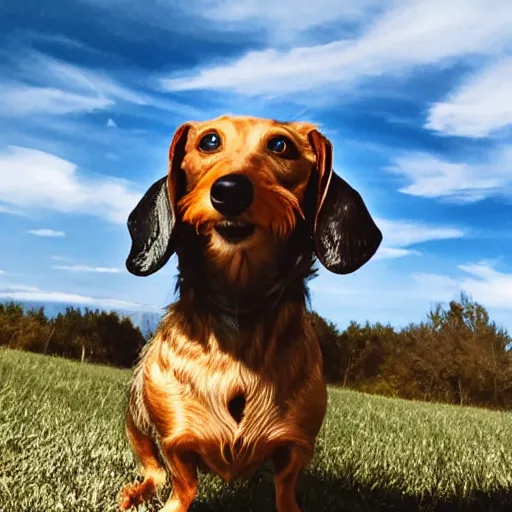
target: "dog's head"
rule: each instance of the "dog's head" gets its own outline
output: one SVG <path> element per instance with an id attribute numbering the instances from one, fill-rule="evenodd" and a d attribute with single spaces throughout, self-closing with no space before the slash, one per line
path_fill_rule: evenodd
<path id="1" fill-rule="evenodd" d="M 366 263 L 376 251 L 382 238 L 360 195 L 332 170 L 332 147 L 328 140 L 311 124 L 298 122 L 286 123 L 257 118 L 225 116 L 208 122 L 189 122 L 179 127 L 170 146 L 168 175 L 153 184 L 130 215 L 128 224 L 133 246 L 127 261 L 127 269 L 135 275 L 146 276 L 158 271 L 180 247 L 179 225 L 191 227 L 204 242 L 207 259 L 233 283 L 243 284 L 255 269 L 270 261 L 300 223 L 309 227 L 316 255 L 324 267 L 337 274 L 351 273 Z"/>

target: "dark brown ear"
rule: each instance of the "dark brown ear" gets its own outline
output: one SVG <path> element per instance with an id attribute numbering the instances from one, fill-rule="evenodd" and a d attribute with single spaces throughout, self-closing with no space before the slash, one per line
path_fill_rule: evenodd
<path id="1" fill-rule="evenodd" d="M 315 241 L 316 255 L 324 267 L 335 274 L 346 274 L 354 272 L 368 262 L 377 250 L 382 240 L 382 233 L 376 225 L 366 207 L 359 193 L 332 171 L 332 147 L 329 141 L 315 129 L 309 133 L 309 140 L 316 154 L 317 194 L 313 228 Z"/>
<path id="2" fill-rule="evenodd" d="M 174 136 L 169 149 L 169 168 L 168 175 L 160 179 L 151 186 L 129 216 L 128 221 L 128 228 L 132 242 L 131 250 L 126 261 L 126 266 L 129 272 L 138 276 L 147 276 L 154 273 L 164 266 L 175 251 L 174 235 L 176 223 L 176 203 L 178 199 L 179 180 L 181 164 L 185 151 L 185 145 L 189 127 L 187 123 L 178 128 Z"/>

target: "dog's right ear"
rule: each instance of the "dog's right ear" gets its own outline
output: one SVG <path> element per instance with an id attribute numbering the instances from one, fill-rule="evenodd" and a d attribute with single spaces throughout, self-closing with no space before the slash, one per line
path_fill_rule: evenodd
<path id="1" fill-rule="evenodd" d="M 176 249 L 173 235 L 176 227 L 176 203 L 178 199 L 181 164 L 185 153 L 185 146 L 190 125 L 186 123 L 179 127 L 174 136 L 169 149 L 169 168 L 168 175 L 160 179 L 151 186 L 129 216 L 127 223 L 132 242 L 131 250 L 126 261 L 126 266 L 129 272 L 138 276 L 147 276 L 156 272 L 165 265 Z"/>

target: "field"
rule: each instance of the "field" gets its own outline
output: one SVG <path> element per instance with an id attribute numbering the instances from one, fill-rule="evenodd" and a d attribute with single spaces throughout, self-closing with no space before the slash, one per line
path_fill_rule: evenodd
<path id="1" fill-rule="evenodd" d="M 300 481 L 299 496 L 304 512 L 410 510 L 512 510 L 512 414 L 383 398 L 349 391 L 330 389 L 329 414 L 324 425 L 315 459 Z M 129 372 L 0 348 L 0 508 L 1 512 L 115 511 L 117 507 L 120 488 L 137 477 L 136 466 L 124 435 L 123 420 Z M 200 492 L 191 512 L 244 511 L 273 511 L 274 494 L 272 478 L 268 471 L 261 471 L 252 482 L 227 485 L 211 475 L 201 475 Z M 167 486 L 150 505 L 139 507 L 139 511 L 156 511 L 169 490 Z"/>

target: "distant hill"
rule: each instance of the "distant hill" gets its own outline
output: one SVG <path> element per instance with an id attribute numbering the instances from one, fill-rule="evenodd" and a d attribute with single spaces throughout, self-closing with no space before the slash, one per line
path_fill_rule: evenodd
<path id="1" fill-rule="evenodd" d="M 65 313 L 66 307 L 71 307 L 83 310 L 87 309 L 95 309 L 111 311 L 115 311 L 122 316 L 129 317 L 132 321 L 134 325 L 138 326 L 145 337 L 155 331 L 162 316 L 161 314 L 141 311 L 130 311 L 112 308 L 104 308 L 83 304 L 73 304 L 54 302 L 20 301 L 18 299 L 16 302 L 22 305 L 25 310 L 30 310 L 43 308 L 47 317 L 52 318 L 56 317 L 60 313 Z M 0 302 L 9 302 L 9 300 L 3 300 Z"/>

